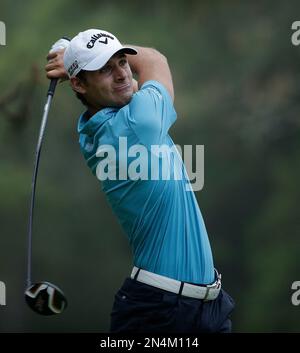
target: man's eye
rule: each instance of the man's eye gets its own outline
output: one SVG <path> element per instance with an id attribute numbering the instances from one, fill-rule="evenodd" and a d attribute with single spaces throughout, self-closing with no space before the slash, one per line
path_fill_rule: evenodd
<path id="1" fill-rule="evenodd" d="M 127 63 L 127 59 L 122 59 L 121 61 L 120 59 L 120 64 L 121 66 L 125 66 Z"/>

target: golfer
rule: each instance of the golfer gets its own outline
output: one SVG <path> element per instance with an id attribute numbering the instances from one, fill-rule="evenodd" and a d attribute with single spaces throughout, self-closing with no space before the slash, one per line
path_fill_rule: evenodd
<path id="1" fill-rule="evenodd" d="M 111 332 L 178 333 L 231 332 L 230 314 L 235 306 L 233 300 L 221 287 L 221 276 L 214 267 L 213 257 L 205 225 L 194 194 L 190 185 L 185 168 L 179 153 L 169 153 L 165 148 L 159 153 L 153 152 L 152 146 L 175 147 L 168 131 L 176 120 L 176 112 L 173 105 L 174 91 L 170 69 L 166 57 L 155 49 L 136 46 L 123 46 L 113 34 L 100 29 L 89 29 L 75 36 L 66 49 L 49 54 L 46 69 L 48 78 L 69 78 L 72 89 L 87 109 L 79 118 L 78 127 L 80 148 L 89 168 L 101 183 L 102 189 L 127 236 L 133 253 L 133 269 L 116 295 L 111 314 Z M 169 178 L 162 177 L 166 171 Z M 180 174 L 181 178 L 173 177 Z M 133 73 L 138 80 L 133 79 Z M 149 170 L 145 173 L 147 165 Z"/>

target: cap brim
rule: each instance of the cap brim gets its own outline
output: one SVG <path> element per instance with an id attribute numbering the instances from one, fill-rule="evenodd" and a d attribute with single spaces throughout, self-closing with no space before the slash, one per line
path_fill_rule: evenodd
<path id="1" fill-rule="evenodd" d="M 108 53 L 107 54 L 105 57 L 97 57 L 89 63 L 80 69 L 88 71 L 93 71 L 101 69 L 109 60 L 111 57 L 118 53 L 123 53 L 131 55 L 135 55 L 138 53 L 137 50 L 131 47 L 120 47 L 122 48 L 118 48 Z"/>

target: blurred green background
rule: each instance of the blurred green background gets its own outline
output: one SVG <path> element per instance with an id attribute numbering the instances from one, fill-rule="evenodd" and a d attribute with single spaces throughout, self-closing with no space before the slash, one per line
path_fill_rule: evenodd
<path id="1" fill-rule="evenodd" d="M 6 46 L 0 46 L 0 280 L 6 283 L 7 306 L 0 306 L 0 332 L 107 332 L 114 294 L 131 270 L 131 254 L 126 238 L 108 206 L 98 183 L 86 166 L 80 152 L 76 130 L 78 117 L 83 109 L 66 82 L 58 86 L 49 117 L 42 153 L 38 180 L 34 229 L 34 244 L 33 277 L 37 280 L 48 280 L 60 286 L 68 297 L 69 307 L 62 315 L 47 318 L 36 315 L 25 305 L 23 295 L 26 271 L 27 232 L 31 179 L 35 149 L 48 83 L 43 70 L 49 48 L 62 35 L 72 36 L 88 28 L 100 28 L 113 32 L 125 43 L 155 47 L 167 56 L 173 75 L 175 90 L 175 105 L 179 118 L 170 133 L 177 144 L 205 145 L 205 188 L 196 194 L 210 236 L 216 267 L 222 272 L 224 287 L 237 302 L 233 318 L 233 332 L 300 332 L 300 308 L 291 304 L 291 283 L 300 279 L 299 242 L 300 220 L 299 214 L 300 146 L 300 75 L 299 70 L 300 48 L 291 44 L 291 24 L 300 18 L 300 2 L 293 0 L 288 2 L 278 1 L 164 1 L 62 0 L 42 1 L 0 0 L 0 20 L 6 23 Z"/>

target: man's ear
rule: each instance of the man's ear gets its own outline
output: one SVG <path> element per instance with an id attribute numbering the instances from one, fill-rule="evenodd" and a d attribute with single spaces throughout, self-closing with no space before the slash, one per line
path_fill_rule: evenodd
<path id="1" fill-rule="evenodd" d="M 76 92 L 83 94 L 87 93 L 86 92 L 85 84 L 77 77 L 72 77 L 70 80 L 70 82 L 72 89 Z"/>

